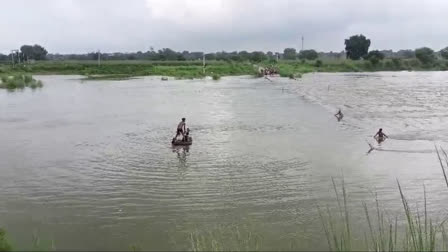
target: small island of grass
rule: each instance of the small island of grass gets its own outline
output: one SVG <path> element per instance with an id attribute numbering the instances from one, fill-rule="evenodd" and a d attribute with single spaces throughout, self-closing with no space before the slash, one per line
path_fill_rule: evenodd
<path id="1" fill-rule="evenodd" d="M 3 75 L 0 76 L 1 83 L 0 81 L 0 88 L 3 89 L 13 90 L 18 89 L 23 89 L 27 87 L 34 89 L 43 87 L 43 85 L 42 81 L 34 79 L 31 75 L 25 74 L 16 74 L 18 73 L 11 75 L 7 74 Z"/>

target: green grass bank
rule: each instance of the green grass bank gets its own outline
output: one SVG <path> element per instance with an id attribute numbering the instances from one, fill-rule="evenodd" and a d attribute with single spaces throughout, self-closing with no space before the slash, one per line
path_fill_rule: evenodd
<path id="1" fill-rule="evenodd" d="M 137 60 L 121 61 L 104 61 L 99 65 L 94 61 L 41 61 L 30 64 L 19 65 L 13 66 L 9 64 L 0 64 L 0 74 L 38 74 L 77 75 L 82 75 L 92 79 L 117 79 L 141 76 L 168 76 L 183 79 L 202 78 L 206 76 L 223 76 L 256 75 L 258 71 L 259 67 L 264 67 L 271 66 L 277 69 L 281 77 L 300 77 L 301 74 L 312 72 L 363 72 L 386 71 L 443 71 L 448 70 L 448 61 L 444 60 L 439 60 L 430 64 L 423 64 L 416 59 L 387 59 L 375 63 L 365 60 L 358 61 L 346 60 L 316 60 L 312 61 L 296 60 L 265 61 L 257 63 L 249 62 L 215 61 L 210 61 L 206 62 L 205 72 L 201 61 L 141 61 Z"/>

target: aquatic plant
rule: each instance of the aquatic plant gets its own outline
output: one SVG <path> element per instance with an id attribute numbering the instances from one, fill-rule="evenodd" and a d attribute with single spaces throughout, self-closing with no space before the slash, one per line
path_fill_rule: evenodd
<path id="1" fill-rule="evenodd" d="M 33 88 L 31 89 L 42 87 L 43 85 L 42 81 L 33 79 L 31 75 L 17 74 L 13 74 L 15 75 L 2 75 L 0 79 L 1 79 L 0 88 L 12 90 L 17 89 L 24 89 L 22 88 L 28 87 Z"/>

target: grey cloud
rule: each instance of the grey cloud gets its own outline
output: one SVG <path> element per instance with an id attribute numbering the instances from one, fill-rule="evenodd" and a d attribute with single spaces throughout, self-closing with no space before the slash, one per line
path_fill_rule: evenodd
<path id="1" fill-rule="evenodd" d="M 448 2 L 441 0 L 414 1 L 410 0 L 378 0 L 374 1 L 346 0 L 317 0 L 313 1 L 293 0 L 211 0 L 206 4 L 197 0 L 88 0 L 3 0 L 1 8 L 5 10 L 0 29 L 4 34 L 0 42 L 0 51 L 5 53 L 24 44 L 38 43 L 43 45 L 51 52 L 69 53 L 74 52 L 86 52 L 100 49 L 106 52 L 148 50 L 151 45 L 157 48 L 168 47 L 178 50 L 202 50 L 206 51 L 233 50 L 265 50 L 280 51 L 286 47 L 299 47 L 299 37 L 305 35 L 305 47 L 323 51 L 340 51 L 344 49 L 343 40 L 351 35 L 361 33 L 372 39 L 372 48 L 383 49 L 391 49 L 414 48 L 422 46 L 429 46 L 437 50 L 448 45 L 448 32 L 445 28 Z M 21 18 L 16 18 L 19 12 Z"/>

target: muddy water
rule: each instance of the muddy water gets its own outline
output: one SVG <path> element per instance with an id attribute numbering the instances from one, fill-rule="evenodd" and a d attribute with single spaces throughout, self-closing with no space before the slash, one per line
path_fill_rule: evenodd
<path id="1" fill-rule="evenodd" d="M 242 77 L 224 78 L 218 82 L 210 80 L 180 80 L 160 81 L 158 77 L 117 81 L 81 81 L 77 76 L 39 76 L 45 85 L 41 90 L 17 92 L 0 92 L 0 225 L 7 229 L 11 240 L 17 249 L 31 249 L 33 233 L 39 238 L 43 247 L 62 249 L 125 250 L 134 245 L 144 249 L 179 250 L 191 248 L 190 234 L 198 230 L 211 230 L 239 224 L 261 235 L 264 249 L 327 249 L 315 205 L 334 204 L 331 180 L 332 175 L 339 182 L 344 175 L 355 221 L 363 214 L 356 210 L 362 201 L 373 202 L 375 191 L 390 216 L 402 213 L 396 182 L 398 177 L 411 202 L 422 202 L 424 183 L 428 196 L 428 209 L 432 215 L 441 216 L 447 209 L 448 194 L 434 151 L 434 143 L 447 146 L 448 132 L 447 96 L 448 92 L 447 73 L 308 74 L 296 82 L 279 78 L 272 81 Z M 170 140 L 181 117 L 186 117 L 194 142 L 190 148 L 172 148 Z M 373 143 L 372 136 L 380 126 L 391 137 L 368 156 L 367 141 Z M 346 116 L 338 123 L 333 115 L 339 107 Z"/>

